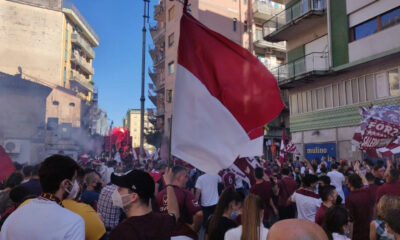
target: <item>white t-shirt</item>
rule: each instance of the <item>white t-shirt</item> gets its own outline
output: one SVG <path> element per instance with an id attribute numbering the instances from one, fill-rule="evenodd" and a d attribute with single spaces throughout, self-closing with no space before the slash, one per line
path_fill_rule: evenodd
<path id="1" fill-rule="evenodd" d="M 220 176 L 219 175 L 203 174 L 197 180 L 196 185 L 195 183 L 195 188 L 201 190 L 201 206 L 205 207 L 212 206 L 217 204 L 219 198 L 218 191 L 218 183 L 222 181 Z"/>
<path id="2" fill-rule="evenodd" d="M 322 202 L 318 195 L 313 192 L 302 189 L 300 189 L 293 193 L 291 197 L 291 201 L 296 203 L 298 215 L 297 219 L 304 219 L 309 220 L 314 222 L 316 213 Z"/>
<path id="3" fill-rule="evenodd" d="M 336 170 L 334 170 L 327 173 L 327 175 L 331 180 L 331 185 L 335 186 L 336 190 L 341 197 L 342 199 L 342 203 L 344 203 L 345 198 L 344 193 L 342 188 L 342 184 L 345 180 L 345 179 L 344 175 Z"/>
<path id="4" fill-rule="evenodd" d="M 346 235 L 341 235 L 337 233 L 332 233 L 332 236 L 333 240 L 349 240 L 351 239 L 345 236 Z"/>
<path id="5" fill-rule="evenodd" d="M 229 230 L 225 233 L 224 239 L 227 240 L 240 240 L 241 238 L 242 231 L 242 227 L 241 225 L 237 227 Z M 260 236 L 259 240 L 265 240 L 267 239 L 268 231 L 270 231 L 261 224 L 260 229 Z"/>
<path id="6" fill-rule="evenodd" d="M 81 240 L 85 239 L 85 227 L 84 220 L 78 215 L 60 206 L 56 202 L 42 199 L 34 199 L 25 205 L 19 208 L 8 217 L 2 227 L 0 234 L 0 239 L 5 240 Z"/>

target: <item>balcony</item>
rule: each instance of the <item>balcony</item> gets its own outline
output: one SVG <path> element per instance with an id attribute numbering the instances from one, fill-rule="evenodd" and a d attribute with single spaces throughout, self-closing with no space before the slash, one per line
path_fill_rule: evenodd
<path id="1" fill-rule="evenodd" d="M 271 73 L 276 77 L 279 86 L 283 86 L 289 88 L 297 86 L 301 84 L 305 81 L 310 81 L 314 76 L 318 76 L 323 75 L 329 72 L 329 54 L 326 52 L 313 52 L 298 59 L 294 61 L 278 67 L 273 69 L 271 69 Z"/>
<path id="2" fill-rule="evenodd" d="M 150 55 L 153 60 L 156 58 L 157 51 L 158 51 L 156 47 L 151 48 L 149 45 L 149 51 Z"/>
<path id="3" fill-rule="evenodd" d="M 85 59 L 81 57 L 77 51 L 74 51 L 71 55 L 71 62 L 73 62 L 81 67 L 81 69 L 88 73 L 89 74 L 93 75 L 94 73 L 94 69 Z"/>
<path id="4" fill-rule="evenodd" d="M 95 53 L 90 44 L 77 33 L 72 33 L 71 36 L 71 42 L 76 44 L 79 45 L 89 58 L 93 59 L 95 57 Z"/>
<path id="5" fill-rule="evenodd" d="M 323 22 L 327 23 L 321 19 L 322 17 L 326 19 L 325 8 L 325 0 L 303 0 L 273 17 L 263 24 L 264 38 L 265 40 L 273 42 L 278 42 L 292 39 L 300 35 L 308 29 L 312 29 Z"/>
<path id="6" fill-rule="evenodd" d="M 261 63 L 263 63 L 263 64 L 267 69 L 271 71 L 271 70 L 276 68 L 280 66 L 280 64 L 276 62 L 275 63 L 270 61 L 266 58 L 258 58 Z"/>
<path id="7" fill-rule="evenodd" d="M 156 70 L 154 68 L 153 71 L 150 67 L 148 70 L 148 73 L 150 77 L 151 78 L 153 83 L 156 85 L 157 85 L 158 81 L 158 76 L 156 75 L 158 75 Z"/>
<path id="8" fill-rule="evenodd" d="M 165 52 L 161 51 L 160 51 L 155 58 L 156 59 L 153 59 L 154 66 L 157 67 L 161 64 L 164 63 L 165 59 Z"/>
<path id="9" fill-rule="evenodd" d="M 78 84 L 87 90 L 91 92 L 93 92 L 94 87 L 89 81 L 85 79 L 78 73 L 74 71 L 71 71 L 70 76 L 70 81 L 72 81 Z"/>
<path id="10" fill-rule="evenodd" d="M 148 97 L 155 106 L 157 105 L 157 95 L 153 93 L 149 90 L 148 91 Z"/>
<path id="11" fill-rule="evenodd" d="M 264 0 L 255 0 L 253 4 L 253 16 L 255 20 L 255 21 L 260 20 L 260 22 L 263 22 L 271 18 L 276 15 L 284 9 L 284 5 L 276 3 L 276 2 Z"/>
<path id="12" fill-rule="evenodd" d="M 165 33 L 166 31 L 165 27 L 161 27 L 161 28 L 157 26 L 153 27 L 150 27 L 150 33 L 153 39 L 153 42 L 157 42 L 165 37 Z"/>
<path id="13" fill-rule="evenodd" d="M 264 40 L 262 31 L 260 30 L 256 30 L 254 36 L 254 44 L 256 47 L 263 48 L 270 48 L 275 49 L 279 51 L 286 52 L 286 42 L 283 42 L 285 41 L 275 43 L 266 41 Z"/>
<path id="14" fill-rule="evenodd" d="M 165 17 L 165 12 L 164 1 L 161 1 L 160 4 L 154 6 L 154 20 L 158 20 L 166 18 Z"/>
<path id="15" fill-rule="evenodd" d="M 79 25 L 83 32 L 88 38 L 92 43 L 95 46 L 99 45 L 99 38 L 98 36 L 93 29 L 80 12 L 73 3 L 67 0 L 63 0 L 62 2 L 63 6 L 62 5 L 63 11 L 75 24 Z"/>

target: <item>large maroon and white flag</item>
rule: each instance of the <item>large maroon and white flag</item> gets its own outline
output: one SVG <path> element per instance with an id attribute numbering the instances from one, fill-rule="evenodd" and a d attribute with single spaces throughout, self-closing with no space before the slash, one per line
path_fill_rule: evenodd
<path id="1" fill-rule="evenodd" d="M 360 125 L 356 130 L 353 137 L 353 144 L 361 150 L 364 150 L 369 156 L 376 157 L 386 157 L 400 153 L 400 106 L 396 105 L 391 105 L 387 106 L 373 106 L 369 108 L 360 108 L 360 113 L 363 119 Z"/>
<path id="2" fill-rule="evenodd" d="M 217 173 L 222 169 L 230 167 L 237 157 L 254 156 L 262 156 L 263 129 L 264 125 L 275 118 L 281 111 L 284 105 L 281 100 L 280 93 L 276 80 L 260 61 L 245 49 L 221 35 L 207 28 L 187 13 L 184 13 L 181 19 L 180 36 L 178 52 L 178 60 L 175 87 L 175 92 L 172 127 L 172 154 L 177 157 L 208 173 Z"/>

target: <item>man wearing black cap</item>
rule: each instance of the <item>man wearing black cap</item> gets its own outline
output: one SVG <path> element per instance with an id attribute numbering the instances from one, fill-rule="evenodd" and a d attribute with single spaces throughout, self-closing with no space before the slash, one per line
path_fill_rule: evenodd
<path id="1" fill-rule="evenodd" d="M 109 240 L 122 240 L 126 239 L 133 240 L 160 240 L 169 239 L 176 224 L 176 221 L 179 217 L 179 208 L 174 190 L 171 184 L 172 176 L 171 170 L 167 167 L 164 177 L 167 186 L 168 206 L 168 214 L 156 213 L 152 212 L 150 201 L 154 194 L 155 186 L 153 179 L 148 173 L 138 170 L 134 170 L 123 176 L 111 175 L 111 182 L 119 187 L 116 190 L 112 195 L 113 205 L 123 208 L 128 218 L 121 223 L 111 232 Z"/>

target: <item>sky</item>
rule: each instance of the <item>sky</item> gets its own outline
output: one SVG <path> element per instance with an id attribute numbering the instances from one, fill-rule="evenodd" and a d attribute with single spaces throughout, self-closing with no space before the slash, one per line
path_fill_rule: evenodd
<path id="1" fill-rule="evenodd" d="M 141 82 L 142 42 L 143 12 L 144 4 L 142 0 L 72 0 L 87 21 L 98 35 L 100 40 L 100 45 L 94 48 L 96 55 L 93 64 L 95 71 L 93 78 L 94 83 L 98 87 L 100 108 L 106 111 L 109 119 L 109 123 L 112 119 L 115 126 L 122 126 L 122 120 L 125 116 L 128 109 L 135 108 L 140 108 Z M 147 96 L 148 83 L 152 83 L 148 74 L 148 67 L 152 65 L 152 61 L 148 51 L 148 46 L 153 44 L 147 22 L 146 25 L 147 30 L 146 45 L 146 61 L 145 108 L 154 108 L 154 106 Z M 150 0 L 150 23 L 153 27 L 156 23 L 153 19 L 153 6 L 158 2 L 155 0 Z"/>

